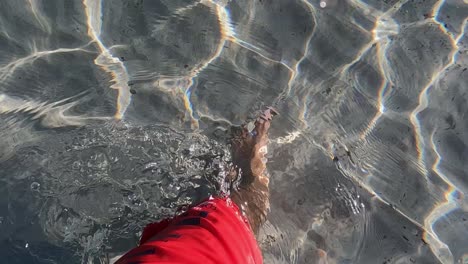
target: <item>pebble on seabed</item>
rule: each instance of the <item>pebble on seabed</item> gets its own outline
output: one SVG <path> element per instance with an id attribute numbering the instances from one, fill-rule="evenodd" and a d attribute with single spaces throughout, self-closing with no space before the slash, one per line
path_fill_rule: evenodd
<path id="1" fill-rule="evenodd" d="M 31 187 L 30 185 L 31 190 L 35 191 L 39 191 L 40 185 L 38 182 L 35 182 L 31 183 Z"/>

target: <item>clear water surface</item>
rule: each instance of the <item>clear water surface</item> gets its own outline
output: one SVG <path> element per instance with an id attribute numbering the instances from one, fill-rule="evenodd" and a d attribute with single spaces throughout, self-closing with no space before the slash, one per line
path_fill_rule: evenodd
<path id="1" fill-rule="evenodd" d="M 259 239 L 266 263 L 468 263 L 468 132 L 468 44 L 467 34 L 468 1 L 463 0 L 133 0 L 2 0 L 0 7 L 0 259 L 9 263 L 106 263 L 136 244 L 142 227 L 149 222 L 173 215 L 180 206 L 198 200 L 215 191 L 217 177 L 230 159 L 227 141 L 229 128 L 240 124 L 265 106 L 272 105 L 281 113 L 272 126 L 269 165 L 271 177 L 271 211 Z"/>

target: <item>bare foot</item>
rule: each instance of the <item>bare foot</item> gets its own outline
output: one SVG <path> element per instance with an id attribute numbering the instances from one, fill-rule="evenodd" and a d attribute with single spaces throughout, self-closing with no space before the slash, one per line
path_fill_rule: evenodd
<path id="1" fill-rule="evenodd" d="M 233 200 L 243 211 L 248 219 L 254 233 L 257 233 L 260 226 L 264 223 L 269 205 L 269 187 L 268 189 L 269 178 L 266 169 L 267 157 L 266 159 L 268 139 L 268 132 L 273 115 L 274 117 L 278 113 L 272 108 L 267 108 L 254 122 L 243 126 L 242 130 L 239 135 L 232 140 L 232 151 L 235 168 L 231 173 L 230 178 L 231 183 L 241 179 L 238 185 L 231 184 L 231 196 Z"/>

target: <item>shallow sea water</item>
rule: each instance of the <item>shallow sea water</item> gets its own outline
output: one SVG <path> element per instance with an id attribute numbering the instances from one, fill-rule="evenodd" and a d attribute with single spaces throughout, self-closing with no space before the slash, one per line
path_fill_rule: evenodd
<path id="1" fill-rule="evenodd" d="M 219 176 L 230 161 L 228 140 L 230 128 L 241 124 L 266 106 L 274 106 L 281 114 L 272 124 L 268 166 L 271 177 L 271 210 L 259 238 L 266 263 L 468 263 L 468 132 L 468 40 L 466 35 L 468 8 L 467 0 L 200 0 L 85 0 L 79 1 L 3 0 L 0 4 L 0 258 L 2 263 L 106 263 L 136 245 L 142 228 L 146 223 L 174 215 L 178 208 L 215 193 Z"/>

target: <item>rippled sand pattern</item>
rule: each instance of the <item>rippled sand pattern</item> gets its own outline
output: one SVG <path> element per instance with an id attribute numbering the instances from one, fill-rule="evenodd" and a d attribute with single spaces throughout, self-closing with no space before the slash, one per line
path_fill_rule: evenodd
<path id="1" fill-rule="evenodd" d="M 0 6 L 0 257 L 15 263 L 100 263 L 118 255 L 134 245 L 144 224 L 174 214 L 178 208 L 215 191 L 217 178 L 230 158 L 226 140 L 228 128 L 240 124 L 265 106 L 273 105 L 281 114 L 273 125 L 269 162 L 271 178 L 271 212 L 259 238 L 267 263 L 468 263 L 468 145 L 468 37 L 468 2 L 464 0 L 181 0 L 86 0 L 78 1 L 4 0 Z"/>

